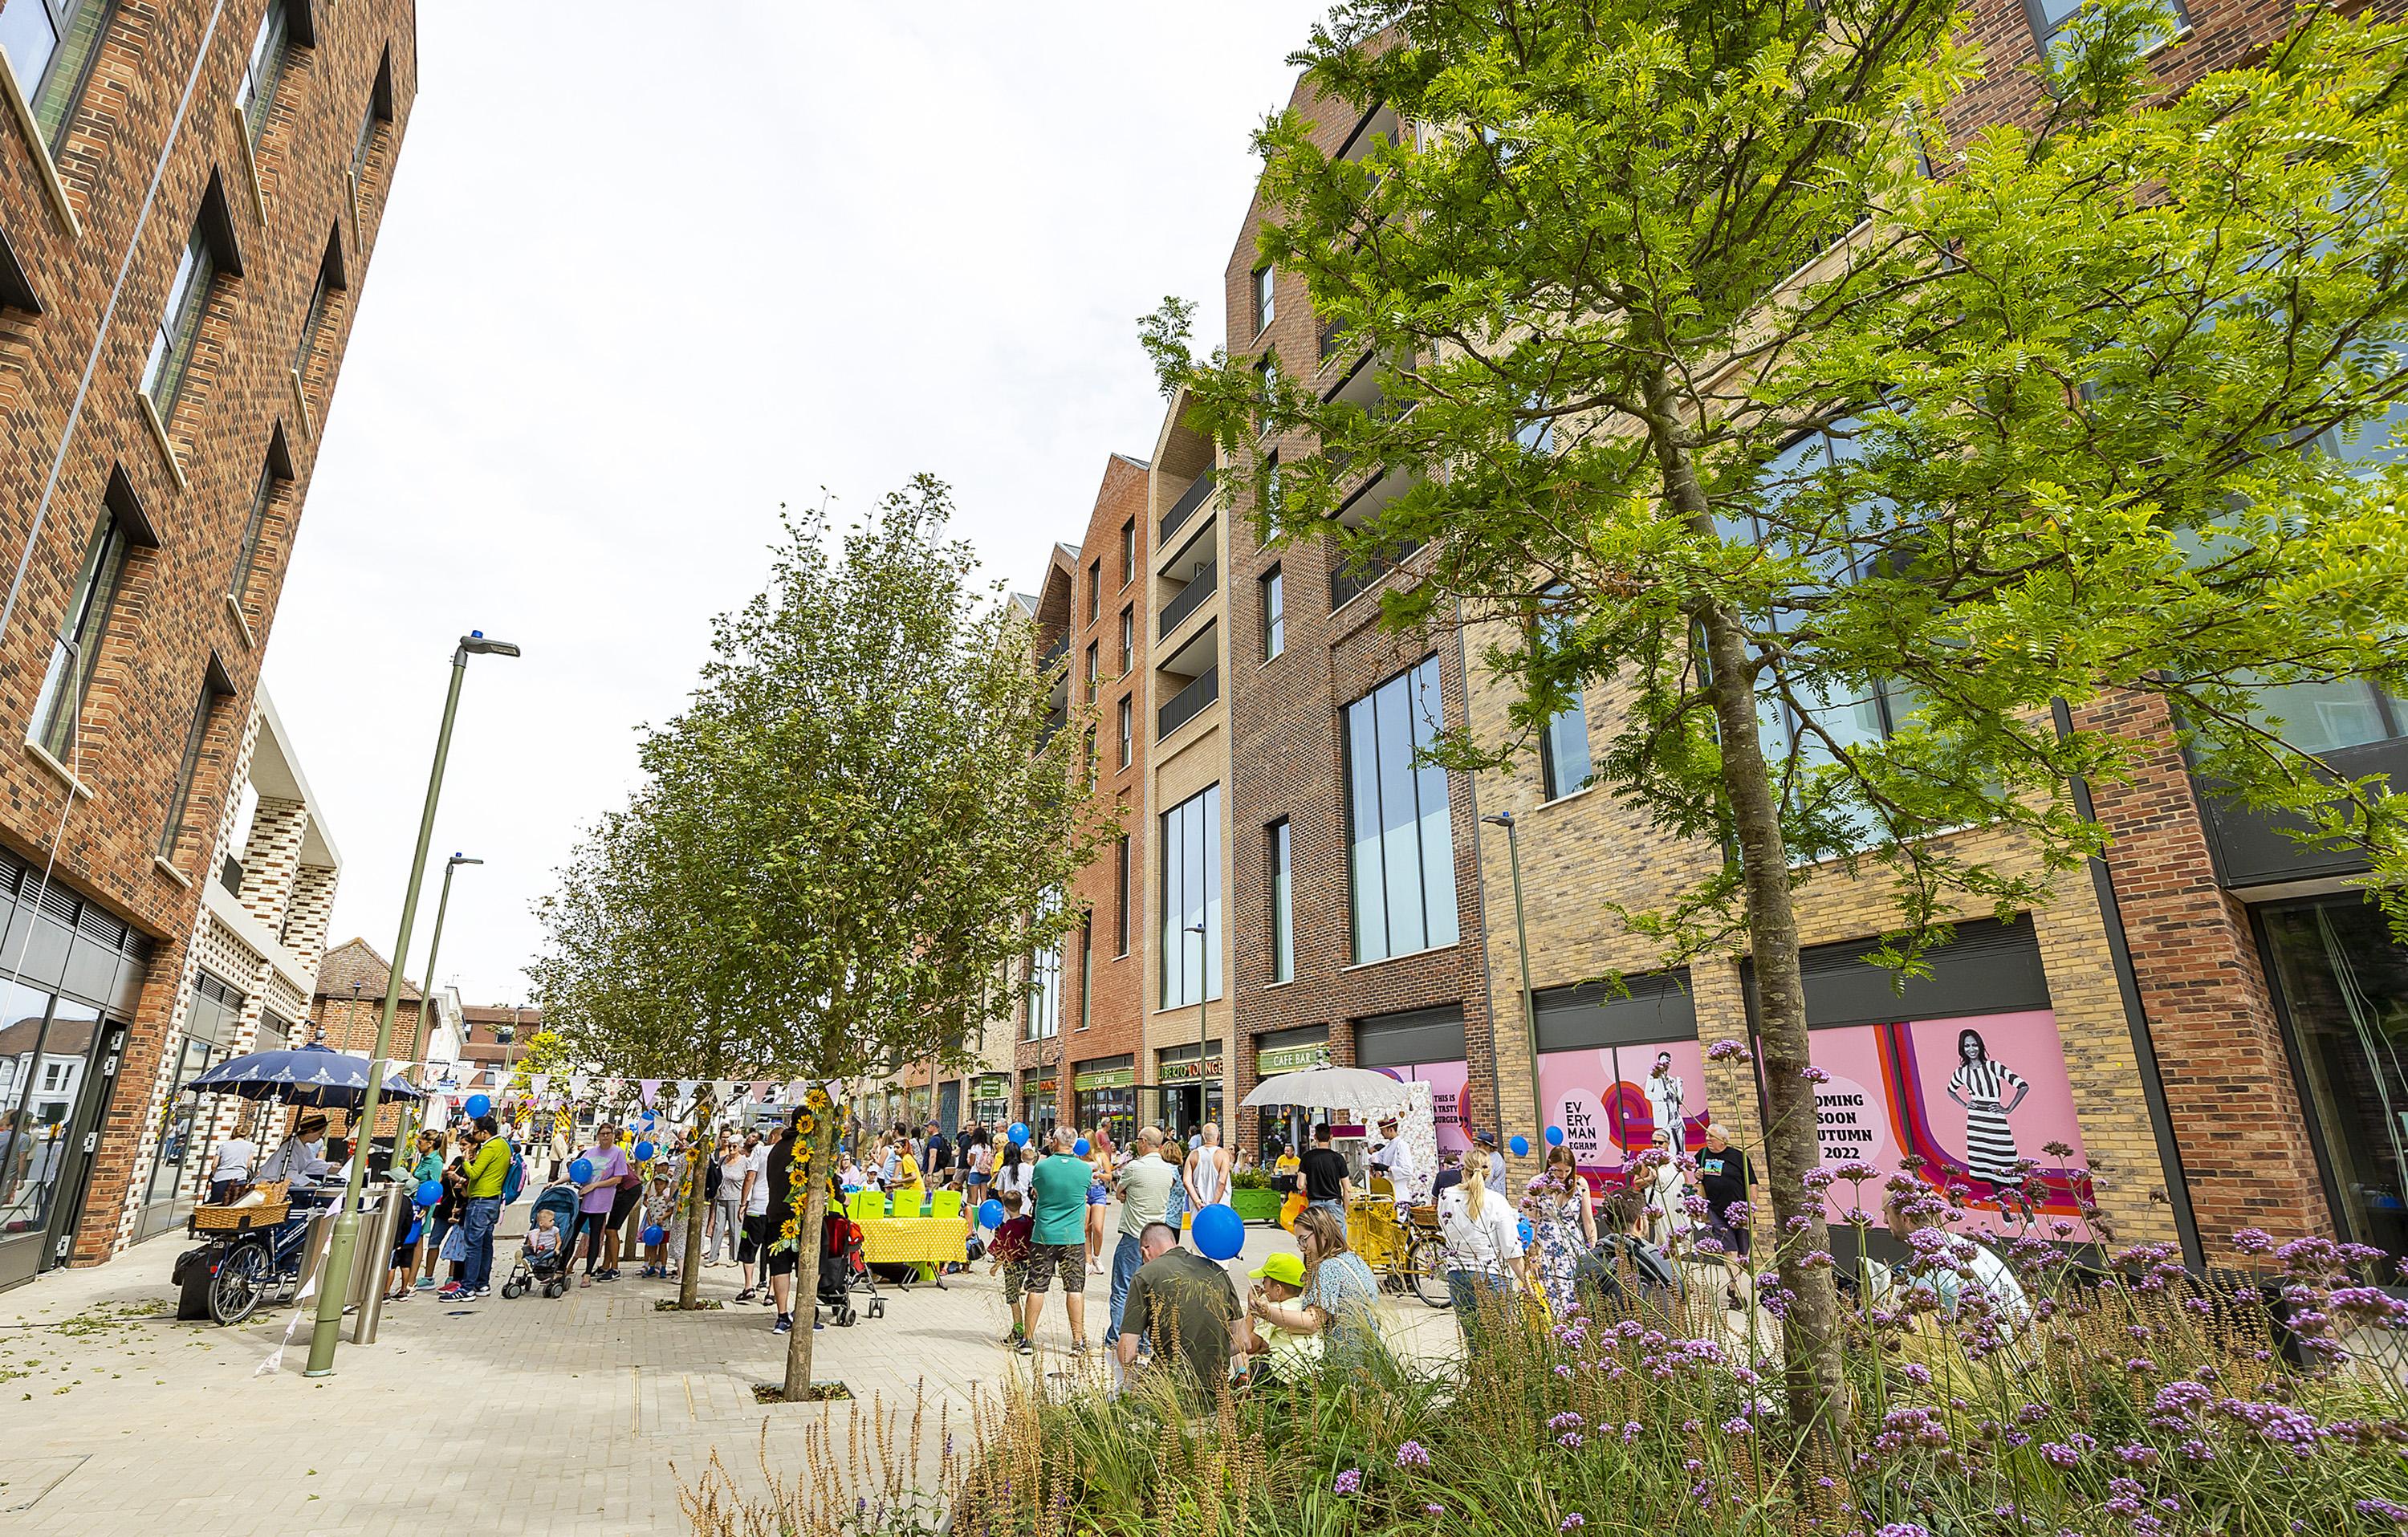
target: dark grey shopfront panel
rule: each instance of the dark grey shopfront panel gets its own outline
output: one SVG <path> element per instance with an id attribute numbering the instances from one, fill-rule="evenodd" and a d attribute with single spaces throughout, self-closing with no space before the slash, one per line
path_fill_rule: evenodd
<path id="1" fill-rule="evenodd" d="M 1619 989 L 1602 981 L 1536 992 L 1533 1001 L 1540 1053 L 1670 1041 L 1697 1036 L 1697 1020 L 1687 968 L 1625 977 Z"/>
<path id="2" fill-rule="evenodd" d="M 1899 973 L 1867 962 L 1863 957 L 1879 947 L 1877 939 L 1805 948 L 1801 954 L 1809 1026 L 1816 1028 L 2048 1009 L 2052 1004 L 2031 920 L 2027 913 L 2006 923 L 1986 919 L 1957 924 L 1953 941 L 1926 953 L 1931 975 L 1900 981 Z M 1757 1016 L 1758 1001 L 1752 964 L 1742 963 L 1742 976 L 1751 1023 Z"/>
<path id="3" fill-rule="evenodd" d="M 1355 1061 L 1359 1067 L 1379 1068 L 1462 1061 L 1466 1056 L 1464 1011 L 1459 1004 L 1369 1017 L 1356 1022 Z"/>

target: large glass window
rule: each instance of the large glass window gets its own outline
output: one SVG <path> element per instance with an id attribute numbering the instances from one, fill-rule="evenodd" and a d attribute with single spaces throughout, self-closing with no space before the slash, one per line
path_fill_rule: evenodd
<path id="1" fill-rule="evenodd" d="M 2259 727 L 2279 733 L 2283 740 L 2302 753 L 2318 754 L 2387 740 L 2408 734 L 2408 704 L 2362 678 L 2262 686 L 2255 692 L 2256 707 L 2247 717 Z"/>
<path id="2" fill-rule="evenodd" d="M 1133 606 L 1125 607 L 1120 615 L 1118 663 L 1118 676 L 1125 678 L 1133 668 L 1135 626 Z"/>
<path id="3" fill-rule="evenodd" d="M 1447 775 L 1443 768 L 1418 759 L 1433 746 L 1444 722 L 1438 661 L 1433 656 L 1346 707 L 1344 725 L 1350 880 L 1354 959 L 1357 964 L 1457 942 L 1459 932 Z"/>
<path id="4" fill-rule="evenodd" d="M 332 249 L 322 264 L 308 306 L 306 310 L 291 367 L 305 391 L 308 386 L 309 369 L 329 307 L 331 292 L 337 286 L 337 272 Z"/>
<path id="5" fill-rule="evenodd" d="M 235 108 L 242 115 L 252 145 L 258 144 L 287 65 L 292 38 L 287 0 L 270 0 L 249 54 L 236 95 Z"/>
<path id="6" fill-rule="evenodd" d="M 141 387 L 163 422 L 169 421 L 187 373 L 216 271 L 215 256 L 204 232 L 196 223 L 169 285 L 167 300 L 150 343 Z"/>
<path id="7" fill-rule="evenodd" d="M 206 973 L 199 973 L 188 997 L 182 1043 L 175 1060 L 169 1091 L 163 1105 L 146 1199 L 151 1203 L 188 1202 L 194 1198 L 198 1176 L 194 1161 L 199 1098 L 183 1092 L 184 1086 L 230 1053 L 225 1045 L 235 1038 L 245 1000 L 240 991 Z M 171 1218 L 165 1214 L 142 1223 L 145 1232 L 159 1230 Z"/>
<path id="8" fill-rule="evenodd" d="M 1121 561 L 1120 586 L 1125 589 L 1134 579 L 1136 571 L 1136 524 L 1134 518 L 1124 522 L 1121 531 Z"/>
<path id="9" fill-rule="evenodd" d="M 1092 949 L 1092 916 L 1082 923 L 1079 938 L 1079 983 L 1081 1006 L 1078 1029 L 1084 1030 L 1091 1027 L 1093 1021 L 1092 1002 L 1093 984 Z"/>
<path id="10" fill-rule="evenodd" d="M 33 740 L 56 761 L 73 770 L 77 727 L 96 670 L 113 604 L 122 575 L 129 541 L 122 520 L 113 510 L 106 514 L 89 547 L 74 598 L 62 617 L 34 714 Z"/>
<path id="11" fill-rule="evenodd" d="M 2035 38 L 2044 54 L 2053 58 L 2066 52 L 2071 41 L 2067 29 L 2086 0 L 2026 0 L 2027 16 Z M 2186 11 L 2180 0 L 2171 0 L 2177 32 L 2187 28 Z M 2144 50 L 2162 40 L 2161 36 L 2144 43 Z"/>
<path id="12" fill-rule="evenodd" d="M 0 9 L 0 47 L 32 112 L 47 151 L 57 155 L 114 8 L 114 0 L 12 0 Z"/>
<path id="13" fill-rule="evenodd" d="M 1162 898 L 1161 943 L 1161 1007 L 1169 1008 L 1221 997 L 1220 948 L 1219 814 L 1217 784 L 1204 790 L 1161 815 Z M 1188 930 L 1201 927 L 1201 936 Z"/>
<path id="14" fill-rule="evenodd" d="M 1266 661 L 1278 657 L 1284 651 L 1284 608 L 1283 579 L 1281 567 L 1274 566 L 1260 578 L 1263 624 L 1263 656 Z"/>
<path id="15" fill-rule="evenodd" d="M 1541 754 L 1545 795 L 1550 801 L 1574 793 L 1586 786 L 1593 768 L 1584 712 L 1584 696 L 1576 692 L 1569 704 L 1550 720 L 1541 738 Z M 1540 619 L 1540 636 L 1551 644 L 1560 636 L 1565 621 L 1549 613 Z M 1566 596 L 1560 587 L 1546 595 L 1551 599 Z"/>
<path id="16" fill-rule="evenodd" d="M 1268 872 L 1271 933 L 1272 982 L 1284 983 L 1293 979 L 1293 893 L 1291 824 L 1283 817 L 1270 824 L 1267 830 L 1267 868 Z"/>
<path id="17" fill-rule="evenodd" d="M 246 600 L 265 522 L 280 479 L 276 470 L 272 458 L 263 466 L 251 502 L 227 593 L 239 603 Z"/>
<path id="18" fill-rule="evenodd" d="M 1255 270 L 1253 276 L 1254 315 L 1257 334 L 1268 327 L 1275 316 L 1275 272 L 1271 266 L 1268 266 Z"/>
<path id="19" fill-rule="evenodd" d="M 1118 767 L 1125 768 L 1130 765 L 1133 755 L 1134 724 L 1133 697 L 1124 696 L 1117 706 L 1118 747 Z"/>
<path id="20" fill-rule="evenodd" d="M 1125 956 L 1129 952 L 1130 929 L 1130 900 L 1132 883 L 1131 857 L 1131 840 L 1125 834 L 1116 840 L 1115 870 L 1115 956 Z"/>
<path id="21" fill-rule="evenodd" d="M 22 1089 L 16 1094 L 18 1116 L 7 1155 L 6 1187 L 0 1190 L 0 1237 L 41 1230 L 50 1222 L 52 1208 L 60 1194 L 69 1153 L 68 1141 L 99 1021 L 99 1010 L 68 998 L 48 999 L 19 985 L 9 991 L 7 1033 L 24 1031 L 28 1041 L 16 1059 Z M 47 1026 L 36 1025 L 47 1001 L 50 1014 Z"/>
<path id="22" fill-rule="evenodd" d="M 172 863 L 185 829 L 184 823 L 203 746 L 218 693 L 212 683 L 206 682 L 200 691 L 188 729 L 174 787 L 156 853 L 159 858 Z"/>
<path id="23" fill-rule="evenodd" d="M 2402 1040 L 2408 1019 L 2408 953 L 2391 940 L 2379 909 L 2346 896 L 2264 909 L 2259 912 L 2311 1114 L 2347 1237 L 2408 1256 L 2408 1070 L 2403 1070 Z"/>

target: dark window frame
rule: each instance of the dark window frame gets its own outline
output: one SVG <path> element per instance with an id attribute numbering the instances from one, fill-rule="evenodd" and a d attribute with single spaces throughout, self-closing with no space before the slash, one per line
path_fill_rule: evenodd
<path id="1" fill-rule="evenodd" d="M 280 421 L 274 426 L 236 555 L 226 596 L 239 606 L 248 600 L 251 582 L 255 573 L 258 547 L 264 536 L 266 516 L 279 493 L 280 485 L 289 488 L 295 478 L 294 467 Z"/>
<path id="2" fill-rule="evenodd" d="M 185 818 L 190 810 L 198 768 L 210 727 L 222 704 L 233 695 L 233 684 L 219 659 L 213 654 L 206 667 L 179 762 L 174 787 L 154 855 L 159 862 L 172 868 L 187 830 Z"/>
<path id="3" fill-rule="evenodd" d="M 116 16 L 117 0 L 13 0 L 11 9 L 22 6 L 28 15 L 38 12 L 51 34 L 50 52 L 44 57 L 38 78 L 30 80 L 16 72 L 16 60 L 8 62 L 24 103 L 34 118 L 44 153 L 54 160 L 61 151 Z"/>
<path id="4" fill-rule="evenodd" d="M 1258 578 L 1258 592 L 1262 602 L 1263 662 L 1274 660 L 1284 654 L 1284 585 L 1283 566 L 1275 563 Z"/>
<path id="5" fill-rule="evenodd" d="M 115 469 L 105 496 L 102 522 L 89 541 L 73 597 L 53 637 L 50 661 L 38 691 L 25 738 L 73 774 L 83 707 L 93 687 L 134 548 L 157 543 L 122 469 Z"/>

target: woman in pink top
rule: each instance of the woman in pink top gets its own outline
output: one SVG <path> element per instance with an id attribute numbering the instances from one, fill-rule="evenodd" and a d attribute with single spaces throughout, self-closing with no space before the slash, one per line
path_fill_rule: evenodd
<path id="1" fill-rule="evenodd" d="M 594 1284 L 595 1262 L 600 1254 L 619 1181 L 631 1172 L 625 1155 L 618 1145 L 621 1134 L 618 1127 L 606 1124 L 597 1130 L 596 1145 L 580 1155 L 591 1166 L 589 1180 L 579 1186 L 581 1198 L 577 1228 L 569 1240 L 568 1252 L 573 1257 L 577 1245 L 577 1234 L 588 1234 L 581 1286 L 589 1286 Z M 612 1273 L 606 1269 L 603 1279 L 612 1279 Z"/>

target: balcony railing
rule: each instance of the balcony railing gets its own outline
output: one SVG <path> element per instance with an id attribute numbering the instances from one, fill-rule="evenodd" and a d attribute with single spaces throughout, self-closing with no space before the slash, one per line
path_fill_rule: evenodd
<path id="1" fill-rule="evenodd" d="M 1053 739 L 1068 723 L 1067 708 L 1050 712 L 1041 726 L 1038 745 L 1040 752 Z"/>
<path id="2" fill-rule="evenodd" d="M 1041 675 L 1049 673 L 1067 653 L 1070 640 L 1069 629 L 1067 625 L 1054 641 L 1042 652 L 1039 659 L 1037 670 Z"/>
<path id="3" fill-rule="evenodd" d="M 1423 547 L 1422 541 L 1411 541 L 1373 556 L 1340 559 L 1332 568 L 1330 578 L 1331 607 L 1333 611 L 1365 592 Z"/>
<path id="4" fill-rule="evenodd" d="M 1219 680 L 1217 665 L 1193 680 L 1161 708 L 1158 713 L 1157 740 L 1168 737 L 1217 700 L 1219 696 Z"/>
<path id="5" fill-rule="evenodd" d="M 1168 637 L 1213 594 L 1217 584 L 1217 563 L 1208 563 L 1199 568 L 1182 591 L 1162 610 L 1159 624 L 1158 638 Z"/>
<path id="6" fill-rule="evenodd" d="M 1208 469 L 1197 479 L 1163 516 L 1159 524 L 1158 540 L 1165 541 L 1190 518 L 1211 495 L 1215 479 L 1215 471 Z"/>

